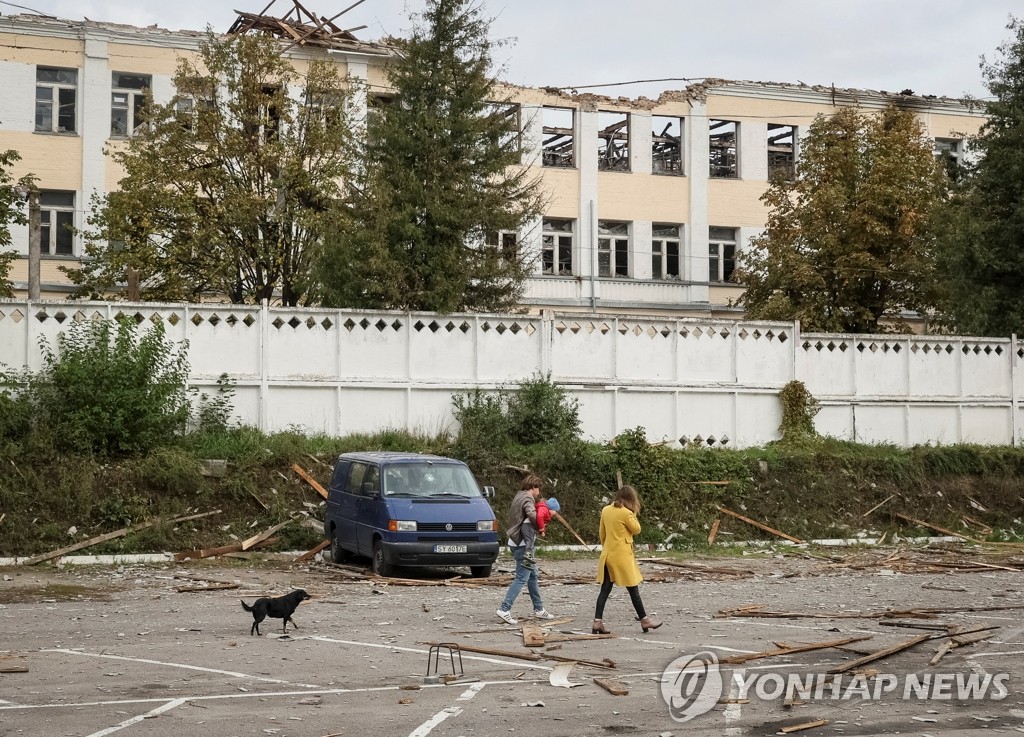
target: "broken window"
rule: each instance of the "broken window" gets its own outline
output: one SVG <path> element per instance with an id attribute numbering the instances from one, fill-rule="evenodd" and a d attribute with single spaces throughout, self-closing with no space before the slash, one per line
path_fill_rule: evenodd
<path id="1" fill-rule="evenodd" d="M 35 131 L 65 133 L 72 133 L 76 131 L 77 70 L 38 67 L 36 72 Z"/>
<path id="2" fill-rule="evenodd" d="M 629 277 L 629 223 L 598 220 L 598 275 L 605 277 Z"/>
<path id="3" fill-rule="evenodd" d="M 736 228 L 709 227 L 709 267 L 708 282 L 727 282 L 732 280 L 732 276 L 735 269 L 736 233 Z"/>
<path id="4" fill-rule="evenodd" d="M 734 121 L 720 120 L 709 120 L 710 167 L 709 176 L 713 178 L 738 178 L 737 144 L 738 123 Z"/>
<path id="5" fill-rule="evenodd" d="M 767 152 L 768 174 L 769 180 L 777 178 L 787 181 L 794 179 L 795 175 L 795 154 L 796 126 L 768 123 Z"/>
<path id="6" fill-rule="evenodd" d="M 652 278 L 658 280 L 681 280 L 680 263 L 681 226 L 673 224 L 654 223 L 652 231 Z"/>
<path id="7" fill-rule="evenodd" d="M 574 221 L 569 219 L 544 218 L 543 223 L 542 248 L 542 268 L 544 274 L 553 275 L 572 275 L 572 260 Z"/>
<path id="8" fill-rule="evenodd" d="M 961 167 L 963 163 L 963 143 L 962 139 L 947 138 L 936 138 L 934 144 L 934 152 L 936 157 L 943 166 L 948 177 L 953 181 L 958 181 L 961 171 Z"/>
<path id="9" fill-rule="evenodd" d="M 137 129 L 145 122 L 144 110 L 145 100 L 145 93 L 151 86 L 151 78 L 147 75 L 130 74 L 113 72 L 112 79 L 111 137 L 126 137 L 134 134 Z"/>
<path id="10" fill-rule="evenodd" d="M 499 127 L 499 144 L 503 151 L 517 152 L 521 151 L 521 108 L 520 104 L 496 103 L 489 103 L 488 117 Z"/>
<path id="11" fill-rule="evenodd" d="M 554 167 L 575 167 L 575 110 L 571 108 L 544 107 L 543 112 L 542 131 L 543 135 L 542 146 L 542 160 L 543 166 Z"/>
<path id="12" fill-rule="evenodd" d="M 652 172 L 656 174 L 666 174 L 683 175 L 682 141 L 683 119 L 678 117 L 666 116 L 652 116 Z"/>
<path id="13" fill-rule="evenodd" d="M 518 241 L 517 232 L 502 230 L 500 231 L 488 231 L 485 236 L 485 245 L 498 250 L 502 259 L 506 261 L 515 261 L 518 251 Z"/>
<path id="14" fill-rule="evenodd" d="M 598 171 L 630 171 L 629 150 L 629 113 L 598 112 Z"/>

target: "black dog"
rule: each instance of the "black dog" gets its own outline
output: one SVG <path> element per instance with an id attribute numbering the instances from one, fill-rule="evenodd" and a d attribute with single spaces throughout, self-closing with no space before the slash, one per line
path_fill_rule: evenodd
<path id="1" fill-rule="evenodd" d="M 249 634 L 261 635 L 258 625 L 267 617 L 283 619 L 283 631 L 287 633 L 287 625 L 290 620 L 295 629 L 297 626 L 291 616 L 302 601 L 312 598 L 306 591 L 298 589 L 279 597 L 265 597 L 257 599 L 252 606 L 247 605 L 244 601 L 240 602 L 246 611 L 252 612 L 254 621 Z"/>

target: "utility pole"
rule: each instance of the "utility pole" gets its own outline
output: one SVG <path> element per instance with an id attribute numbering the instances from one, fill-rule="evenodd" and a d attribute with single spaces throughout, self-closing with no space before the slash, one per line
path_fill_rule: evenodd
<path id="1" fill-rule="evenodd" d="M 28 189 L 29 231 L 28 295 L 29 301 L 40 301 L 41 287 L 40 265 L 41 259 L 41 218 L 39 190 L 33 183 Z"/>

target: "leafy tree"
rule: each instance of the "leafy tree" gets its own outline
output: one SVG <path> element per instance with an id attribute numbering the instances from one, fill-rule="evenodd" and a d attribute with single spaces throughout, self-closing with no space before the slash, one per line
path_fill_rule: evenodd
<path id="1" fill-rule="evenodd" d="M 135 322 L 125 318 L 116 322 L 104 320 L 75 324 L 58 335 L 56 350 L 43 340 L 43 369 L 37 374 L 28 378 L 27 391 L 36 410 L 37 423 L 52 439 L 57 449 L 115 455 L 144 452 L 169 440 L 184 430 L 189 419 L 187 341 L 177 346 L 166 338 L 162 322 L 143 332 Z"/>
<path id="2" fill-rule="evenodd" d="M 972 163 L 967 164 L 953 197 L 944 228 L 940 264 L 948 290 L 947 314 L 952 327 L 960 332 L 978 335 L 1006 336 L 1012 333 L 1024 333 L 1024 165 L 1024 21 L 1012 18 L 1007 27 L 1014 36 L 999 47 L 999 57 L 991 63 L 983 59 L 981 67 L 986 86 L 994 99 L 985 103 L 986 120 L 978 134 L 969 141 Z"/>
<path id="3" fill-rule="evenodd" d="M 18 190 L 18 186 L 30 186 L 34 178 L 30 176 L 24 177 L 16 182 L 8 169 L 21 158 L 19 153 L 14 150 L 0 151 L 0 297 L 14 297 L 13 286 L 9 279 L 10 270 L 17 255 L 15 251 L 7 249 L 13 244 L 9 226 L 13 224 L 25 225 L 28 221 Z"/>
<path id="4" fill-rule="evenodd" d="M 313 60 L 301 77 L 269 36 L 253 35 L 218 37 L 211 33 L 201 42 L 196 59 L 180 59 L 174 80 L 177 93 L 167 105 L 146 102 L 145 121 L 125 144 L 114 144 L 109 154 L 126 171 L 118 190 L 94 202 L 83 270 L 65 270 L 80 286 L 79 295 L 106 294 L 130 274 L 139 280 L 139 299 L 192 300 L 207 292 L 228 295 L 233 302 L 255 302 L 280 296 L 281 303 L 291 306 L 304 302 L 309 286 L 311 265 L 326 233 L 337 228 L 343 180 L 350 175 L 354 151 L 346 104 L 351 88 L 332 61 Z"/>
<path id="5" fill-rule="evenodd" d="M 491 73 L 494 43 L 488 39 L 489 22 L 478 7 L 468 0 L 428 0 L 409 39 L 397 41 L 398 57 L 387 73 L 396 98 L 369 110 L 365 169 L 354 187 L 351 223 L 328 247 L 322 266 L 321 292 L 325 305 L 439 311 L 508 309 L 517 304 L 523 281 L 532 268 L 532 259 L 515 243 L 501 244 L 500 231 L 515 233 L 542 211 L 539 179 L 520 163 L 517 117 Z"/>
<path id="6" fill-rule="evenodd" d="M 771 209 L 765 230 L 742 255 L 738 278 L 747 288 L 740 300 L 750 318 L 763 319 L 799 319 L 808 330 L 872 333 L 889 325 L 904 327 L 901 315 L 905 310 L 924 311 L 934 307 L 937 298 L 934 278 L 935 210 L 943 201 L 948 183 L 933 155 L 933 145 L 911 111 L 890 107 L 877 114 L 864 114 L 849 108 L 815 120 L 803 142 L 799 170 L 793 180 L 774 179 L 761 199 Z"/>

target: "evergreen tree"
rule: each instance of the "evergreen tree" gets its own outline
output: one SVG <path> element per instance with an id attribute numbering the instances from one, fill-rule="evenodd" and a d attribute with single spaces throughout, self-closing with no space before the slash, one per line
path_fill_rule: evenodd
<path id="1" fill-rule="evenodd" d="M 1013 333 L 1024 334 L 1024 22 L 1012 18 L 1008 26 L 1014 37 L 999 47 L 1000 56 L 992 64 L 983 59 L 981 67 L 986 86 L 994 99 L 985 104 L 987 120 L 968 146 L 971 156 L 946 215 L 940 263 L 948 289 L 947 313 L 951 328 L 966 335 L 1007 336 Z"/>
<path id="2" fill-rule="evenodd" d="M 849 107 L 815 120 L 801 146 L 801 157 L 795 179 L 774 179 L 762 199 L 771 209 L 764 233 L 742 252 L 737 277 L 747 288 L 740 301 L 751 319 L 799 320 L 808 331 L 867 332 L 904 327 L 903 311 L 925 312 L 933 308 L 937 299 L 934 278 L 934 211 L 942 201 L 948 183 L 933 155 L 933 145 L 911 111 L 890 107 L 876 114 L 863 114 Z"/>
<path id="3" fill-rule="evenodd" d="M 177 94 L 163 106 L 147 100 L 143 122 L 126 142 L 112 145 L 110 155 L 125 171 L 118 191 L 94 200 L 82 269 L 64 270 L 80 286 L 78 295 L 106 296 L 133 273 L 139 285 L 135 299 L 196 300 L 206 293 L 225 295 L 238 304 L 276 298 L 289 307 L 306 301 L 312 266 L 325 234 L 336 229 L 344 193 L 342 183 L 351 173 L 355 150 L 346 110 L 350 86 L 332 60 L 313 60 L 301 75 L 281 53 L 277 40 L 261 35 L 214 36 L 211 32 L 200 44 L 198 57 L 179 60 L 174 82 Z"/>
<path id="4" fill-rule="evenodd" d="M 514 308 L 533 261 L 518 244 L 518 232 L 542 211 L 538 178 L 520 163 L 517 109 L 511 106 L 492 74 L 492 42 L 488 37 L 489 23 L 478 6 L 465 0 L 428 0 L 409 39 L 398 41 L 398 58 L 387 71 L 394 98 L 372 104 L 367 117 L 366 167 L 353 188 L 350 228 L 341 229 L 321 262 L 321 293 L 324 304 L 343 307 L 386 308 L 448 312 L 460 310 L 498 311 Z"/>

